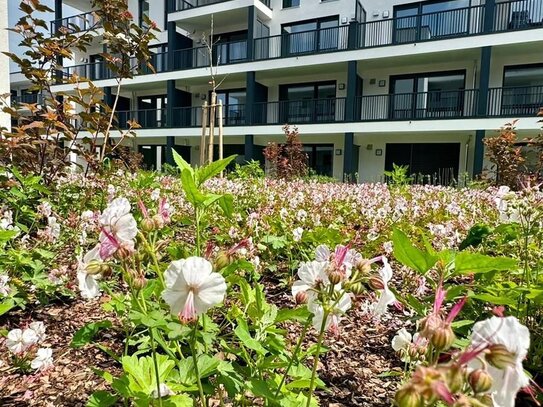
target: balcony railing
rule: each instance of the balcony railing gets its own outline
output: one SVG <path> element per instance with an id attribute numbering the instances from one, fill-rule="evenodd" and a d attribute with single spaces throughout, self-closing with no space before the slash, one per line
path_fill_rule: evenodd
<path id="1" fill-rule="evenodd" d="M 492 27 L 492 31 L 499 32 L 511 31 L 543 27 L 543 2 L 540 0 L 512 0 L 514 1 L 496 2 L 494 17 L 494 26 Z"/>
<path id="2" fill-rule="evenodd" d="M 346 115 L 345 116 L 346 98 L 324 98 L 322 99 L 314 99 L 255 103 L 253 113 L 253 124 L 281 124 L 290 123 L 295 124 L 318 123 L 326 123 L 341 122 L 345 121 Z"/>
<path id="3" fill-rule="evenodd" d="M 65 30 L 65 31 L 70 33 L 77 32 L 82 32 L 87 31 L 93 28 L 97 28 L 99 24 L 99 21 L 94 12 L 90 12 L 84 13 L 77 15 L 51 21 L 51 33 L 54 33 Z"/>
<path id="4" fill-rule="evenodd" d="M 169 0 L 168 5 L 168 12 L 176 12 L 215 4 L 226 2 L 231 0 Z M 270 9 L 270 0 L 259 0 L 264 4 Z"/>
<path id="5" fill-rule="evenodd" d="M 293 33 L 286 33 L 274 36 L 260 38 L 254 39 L 254 59 L 257 60 L 271 59 L 329 52 L 344 50 L 348 49 L 349 26 L 340 26 L 308 31 Z"/>
<path id="6" fill-rule="evenodd" d="M 10 100 L 12 105 L 29 104 L 41 104 L 43 101 L 43 96 L 40 94 L 35 93 L 37 94 L 26 94 L 15 96 L 11 96 Z"/>
<path id="7" fill-rule="evenodd" d="M 123 129 L 129 127 L 128 122 L 131 121 L 135 121 L 142 127 L 140 128 L 149 129 L 164 128 L 167 124 L 166 118 L 167 108 L 162 108 L 160 109 L 143 109 L 127 111 L 118 111 L 116 114 L 116 121 L 118 126 Z"/>
<path id="8" fill-rule="evenodd" d="M 362 96 L 357 98 L 355 119 L 361 121 L 415 120 L 432 119 L 453 119 L 473 117 L 477 116 L 478 90 L 457 90 L 455 91 L 439 91 L 393 94 Z"/>
<path id="9" fill-rule="evenodd" d="M 543 86 L 528 86 L 524 87 L 513 87 L 493 88 L 489 89 L 488 97 L 487 112 L 488 116 L 493 117 L 535 117 L 536 115 L 543 106 Z"/>
<path id="10" fill-rule="evenodd" d="M 355 122 L 388 121 L 434 120 L 497 117 L 515 118 L 520 117 L 534 117 L 543 106 L 543 86 L 494 88 L 489 90 L 486 112 L 478 112 L 480 94 L 478 89 L 359 96 L 353 106 Z M 347 122 L 347 105 L 346 98 L 324 98 L 290 101 L 276 101 L 256 103 L 252 105 L 250 115 L 245 104 L 232 104 L 224 106 L 223 117 L 223 126 L 232 126 L 299 124 L 339 123 Z M 195 107 L 176 107 L 172 109 L 171 123 L 167 123 L 167 108 L 118 111 L 116 122 L 121 128 L 128 128 L 128 120 L 135 120 L 143 129 L 200 127 L 202 123 L 202 106 Z"/>

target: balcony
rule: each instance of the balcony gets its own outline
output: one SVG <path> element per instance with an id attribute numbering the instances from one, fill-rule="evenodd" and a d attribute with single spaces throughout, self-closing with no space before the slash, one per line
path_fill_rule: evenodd
<path id="1" fill-rule="evenodd" d="M 425 120 L 430 119 L 434 120 L 468 118 L 472 118 L 477 116 L 478 99 L 479 91 L 475 90 L 439 91 L 394 94 L 359 96 L 355 105 L 355 119 L 361 121 L 418 120 Z"/>
<path id="2" fill-rule="evenodd" d="M 168 12 L 175 12 L 187 10 L 205 6 L 232 1 L 230 0 L 169 0 L 168 5 Z M 258 0 L 269 8 L 271 8 L 270 6 L 271 0 Z"/>
<path id="3" fill-rule="evenodd" d="M 525 87 L 516 87 L 494 88 L 489 89 L 488 98 L 488 104 L 487 111 L 489 117 L 535 117 L 543 106 L 543 86 L 527 86 Z"/>
<path id="4" fill-rule="evenodd" d="M 465 90 L 358 96 L 354 105 L 354 122 L 398 121 L 466 119 L 497 117 L 511 118 L 526 117 L 534 117 L 543 106 L 543 86 L 516 88 L 493 88 L 489 90 L 487 107 L 483 113 L 478 112 L 480 97 L 478 88 Z M 223 126 L 235 126 L 299 124 L 312 124 L 343 123 L 347 122 L 347 111 L 349 107 L 345 98 L 325 98 L 304 100 L 263 102 L 252 104 L 249 110 L 246 104 L 224 105 Z M 202 106 L 173 108 L 173 116 L 170 125 L 166 120 L 167 108 L 117 112 L 117 124 L 122 128 L 128 128 L 128 120 L 135 120 L 144 129 L 175 128 L 193 128 L 202 126 Z"/>
<path id="5" fill-rule="evenodd" d="M 99 27 L 100 22 L 95 13 L 91 11 L 77 15 L 61 19 L 51 21 L 50 26 L 50 31 L 52 34 L 58 32 L 64 33 L 85 32 L 95 28 Z"/>
<path id="6" fill-rule="evenodd" d="M 475 6 L 427 14 L 333 27 L 316 30 L 258 38 L 253 40 L 253 56 L 248 55 L 248 39 L 217 44 L 214 50 L 215 60 L 213 65 L 224 65 L 248 62 L 352 50 L 467 37 L 489 33 L 496 33 L 539 28 L 543 28 L 543 2 L 539 0 L 517 0 L 496 3 L 493 9 L 493 21 L 485 21 L 486 10 L 484 5 Z M 155 54 L 151 61 L 157 73 L 206 67 L 210 66 L 207 47 L 200 46 L 191 48 L 169 51 L 174 54 L 171 61 L 167 53 Z M 112 78 L 111 73 L 99 62 L 63 68 L 66 76 L 74 73 L 94 80 Z M 143 67 L 140 73 L 145 74 L 153 73 L 150 69 Z M 174 0 L 180 2 L 184 0 Z"/>
<path id="7" fill-rule="evenodd" d="M 17 96 L 11 96 L 10 100 L 12 106 L 15 106 L 23 104 L 42 104 L 43 102 L 43 96 L 40 94 L 35 93 L 37 94 L 25 94 Z"/>

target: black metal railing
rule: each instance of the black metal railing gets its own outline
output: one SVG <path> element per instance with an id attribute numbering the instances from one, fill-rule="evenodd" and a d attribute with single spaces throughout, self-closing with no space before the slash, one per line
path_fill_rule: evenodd
<path id="1" fill-rule="evenodd" d="M 125 111 L 120 111 L 116 112 L 116 123 L 119 127 L 124 129 L 129 127 L 129 121 L 135 121 L 144 129 L 154 129 L 167 127 L 167 122 L 166 118 L 167 110 L 165 107 L 160 109 L 144 109 Z"/>
<path id="2" fill-rule="evenodd" d="M 99 27 L 99 20 L 96 15 L 94 11 L 84 13 L 64 18 L 51 21 L 50 25 L 51 33 L 54 33 L 65 30 L 67 32 L 83 32 L 95 28 Z"/>
<path id="3" fill-rule="evenodd" d="M 279 58 L 338 51 L 348 49 L 349 26 L 345 25 L 295 33 L 284 33 L 279 35 L 254 39 L 254 59 L 259 60 Z"/>
<path id="4" fill-rule="evenodd" d="M 168 12 L 175 12 L 187 10 L 200 7 L 226 2 L 231 0 L 169 0 L 168 5 Z M 260 0 L 260 2 L 270 8 L 270 0 Z"/>
<path id="5" fill-rule="evenodd" d="M 177 107 L 173 108 L 173 114 L 172 123 L 174 127 L 200 127 L 202 124 L 202 109 L 201 105 L 196 107 Z M 250 124 L 247 120 L 246 111 L 246 104 L 231 104 L 229 105 L 224 105 L 223 110 L 223 126 L 238 126 Z M 207 121 L 207 125 L 209 125 L 209 118 Z M 218 125 L 218 118 L 215 124 Z"/>
<path id="6" fill-rule="evenodd" d="M 492 31 L 497 32 L 511 31 L 543 27 L 543 2 L 540 0 L 514 0 L 512 1 L 496 2 L 494 16 Z"/>
<path id="7" fill-rule="evenodd" d="M 484 25 L 484 6 L 478 6 L 461 8 L 438 12 L 421 14 L 384 20 L 365 22 L 358 24 L 357 41 L 358 48 L 367 48 L 410 43 L 475 35 L 483 33 Z"/>
<path id="8" fill-rule="evenodd" d="M 24 94 L 16 96 L 11 96 L 10 101 L 11 101 L 11 105 L 30 104 L 42 104 L 43 102 L 43 95 L 41 94 L 36 93 L 34 94 Z"/>
<path id="9" fill-rule="evenodd" d="M 256 125 L 267 124 L 281 124 L 290 123 L 295 124 L 343 122 L 346 118 L 345 110 L 346 108 L 346 98 L 323 98 L 321 99 L 313 99 L 286 101 L 264 102 L 253 104 L 253 110 L 252 123 Z"/>
<path id="10" fill-rule="evenodd" d="M 355 104 L 355 120 L 360 121 L 418 120 L 429 119 L 449 119 L 468 118 L 477 116 L 478 90 L 436 91 L 394 94 L 359 96 Z"/>
<path id="11" fill-rule="evenodd" d="M 491 117 L 535 117 L 536 115 L 543 106 L 543 86 L 527 86 L 523 87 L 513 87 L 491 88 L 488 93 L 487 115 Z"/>
<path id="12" fill-rule="evenodd" d="M 173 70 L 180 70 L 206 67 L 210 67 L 210 57 L 209 48 L 204 45 L 199 47 L 183 49 L 173 51 Z M 248 61 L 247 50 L 247 40 L 238 40 L 236 41 L 218 43 L 213 46 L 213 66 L 230 64 Z"/>

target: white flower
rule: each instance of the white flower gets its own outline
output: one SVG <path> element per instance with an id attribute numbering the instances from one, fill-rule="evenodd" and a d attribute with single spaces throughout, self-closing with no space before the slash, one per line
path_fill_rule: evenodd
<path id="1" fill-rule="evenodd" d="M 49 218 L 48 216 L 48 230 L 51 237 L 55 240 L 57 240 L 60 236 L 60 226 L 57 221 L 56 217 L 54 217 L 50 216 Z"/>
<path id="2" fill-rule="evenodd" d="M 188 257 L 190 258 L 174 261 L 172 262 L 165 272 L 165 283 L 166 287 L 161 296 L 170 307 L 171 313 L 178 316 L 182 322 L 187 322 L 195 320 L 202 314 L 212 307 L 222 302 L 226 293 L 226 284 L 224 278 L 218 273 L 212 272 L 212 266 L 210 262 L 203 258 L 199 257 Z"/>
<path id="3" fill-rule="evenodd" d="M 283 207 L 283 209 L 282 207 L 279 213 L 281 219 L 284 220 L 285 220 L 288 215 L 288 211 L 287 209 Z"/>
<path id="4" fill-rule="evenodd" d="M 530 344 L 530 334 L 528 328 L 520 323 L 517 318 L 511 316 L 503 318 L 494 316 L 486 320 L 482 321 L 476 323 L 473 328 L 471 344 L 475 350 L 486 346 L 499 344 L 505 346 L 506 349 L 514 355 L 515 361 L 513 365 L 504 369 L 499 369 L 489 364 L 486 369 L 493 379 L 492 386 L 490 390 L 494 403 L 494 407 L 514 407 L 516 394 L 520 389 L 529 385 L 529 379 L 523 369 L 522 362 L 526 357 Z M 480 362 L 476 359 L 469 363 L 471 368 L 480 368 Z"/>
<path id="5" fill-rule="evenodd" d="M 383 267 L 379 270 L 379 274 L 383 282 L 384 286 L 384 290 L 379 290 L 381 293 L 378 303 L 374 307 L 374 314 L 381 315 L 385 313 L 388 305 L 393 304 L 396 300 L 395 296 L 388 287 L 388 283 L 391 279 L 393 274 L 392 269 L 387 261 L 386 257 L 382 256 Z"/>
<path id="6" fill-rule="evenodd" d="M 14 329 L 8 332 L 6 344 L 11 353 L 18 354 L 22 353 L 25 351 L 31 346 L 38 342 L 38 337 L 33 329 L 25 329 L 24 331 L 20 329 Z"/>
<path id="7" fill-rule="evenodd" d="M 4 274 L 0 274 L 0 296 L 8 296 L 11 290 L 11 289 L 8 283 L 10 279 L 8 275 Z"/>
<path id="8" fill-rule="evenodd" d="M 302 263 L 298 270 L 297 274 L 300 280 L 295 281 L 292 287 L 292 294 L 294 299 L 299 292 L 306 292 L 308 296 L 309 302 L 311 302 L 316 298 L 317 294 L 316 290 L 320 284 L 326 286 L 330 285 L 326 271 L 328 263 L 319 261 L 312 261 L 303 263 Z"/>
<path id="9" fill-rule="evenodd" d="M 125 198 L 115 198 L 103 212 L 100 218 L 100 223 L 102 226 L 102 231 L 99 238 L 101 244 L 100 249 L 100 257 L 105 260 L 110 257 L 121 247 L 132 250 L 134 245 L 134 240 L 137 234 L 137 224 L 133 216 L 130 212 L 131 208 L 129 201 Z"/>
<path id="10" fill-rule="evenodd" d="M 100 256 L 100 244 L 98 244 L 87 253 L 79 263 L 77 273 L 78 285 L 82 298 L 87 299 L 91 299 L 100 296 L 100 289 L 97 280 L 99 278 L 99 274 L 87 274 L 87 269 L 88 265 L 95 262 L 102 263 L 102 260 Z"/>
<path id="11" fill-rule="evenodd" d="M 293 240 L 296 242 L 300 241 L 302 238 L 303 233 L 304 229 L 300 227 L 296 228 L 295 228 L 292 233 L 293 233 Z"/>
<path id="12" fill-rule="evenodd" d="M 164 383 L 160 383 L 159 387 L 160 393 L 160 398 L 165 397 L 176 394 Z M 158 390 L 157 392 L 156 385 L 153 391 L 152 391 L 151 396 L 154 400 L 159 398 Z"/>
<path id="13" fill-rule="evenodd" d="M 51 216 L 52 212 L 52 207 L 50 203 L 46 202 L 42 202 L 37 208 L 37 212 L 41 215 L 45 217 L 47 217 Z"/>
<path id="14" fill-rule="evenodd" d="M 339 325 L 341 318 L 351 307 L 351 301 L 350 294 L 344 293 L 333 309 L 327 317 L 324 327 L 324 331 L 330 330 L 332 333 L 337 334 Z M 312 321 L 313 327 L 320 332 L 323 322 L 324 314 L 324 310 L 323 306 L 315 302 L 308 304 L 308 308 L 314 315 Z"/>
<path id="15" fill-rule="evenodd" d="M 84 210 L 86 211 L 82 212 L 80 216 L 82 221 L 88 221 L 94 218 L 94 212 L 90 210 Z"/>
<path id="16" fill-rule="evenodd" d="M 13 229 L 14 228 L 13 223 L 13 213 L 11 210 L 7 210 L 5 211 L 4 211 L 1 218 L 0 219 L 0 229 L 9 230 Z"/>
<path id="17" fill-rule="evenodd" d="M 45 370 L 53 366 L 52 349 L 50 348 L 40 348 L 37 352 L 36 357 L 32 360 L 31 364 L 31 368 L 37 370 Z"/>
<path id="18" fill-rule="evenodd" d="M 297 212 L 296 218 L 297 216 L 298 221 L 303 222 L 304 222 L 307 217 L 307 212 L 305 210 L 301 209 Z"/>
<path id="19" fill-rule="evenodd" d="M 35 333 L 38 339 L 38 343 L 44 340 L 46 336 L 45 332 L 46 330 L 44 323 L 40 321 L 34 321 L 36 322 L 32 322 L 29 326 L 29 329 L 32 329 Z"/>
<path id="20" fill-rule="evenodd" d="M 152 200 L 157 201 L 160 197 L 160 189 L 156 188 L 151 192 L 150 197 Z"/>
<path id="21" fill-rule="evenodd" d="M 391 345 L 395 352 L 406 351 L 411 343 L 412 339 L 412 335 L 404 328 L 401 328 L 396 334 L 393 338 L 391 344 Z"/>

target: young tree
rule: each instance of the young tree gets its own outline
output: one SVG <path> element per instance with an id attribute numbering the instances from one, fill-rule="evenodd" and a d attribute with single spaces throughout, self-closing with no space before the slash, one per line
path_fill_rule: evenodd
<path id="1" fill-rule="evenodd" d="M 30 89 L 40 95 L 38 103 L 8 104 L 9 95 L 3 95 L 3 111 L 11 115 L 16 124 L 10 132 L 2 128 L 0 135 L 0 165 L 15 165 L 24 171 L 41 175 L 47 183 L 65 170 L 69 162 L 69 154 L 74 153 L 85 159 L 88 168 L 97 172 L 106 156 L 120 145 L 123 138 L 134 135 L 133 130 L 138 124 L 129 120 L 128 129 L 124 131 L 116 127 L 115 114 L 122 81 L 140 72 L 145 65 L 153 69 L 149 62 L 150 58 L 149 43 L 155 36 L 156 25 L 146 18 L 146 28 L 139 27 L 134 21 L 125 0 L 93 0 L 92 5 L 94 9 L 92 23 L 85 31 L 73 23 L 50 32 L 48 24 L 42 17 L 44 13 L 53 11 L 38 0 L 22 0 L 19 7 L 24 14 L 12 30 L 21 35 L 22 39 L 19 45 L 25 50 L 21 56 L 11 53 L 6 53 L 20 68 L 21 72 L 32 84 Z M 85 52 L 99 34 L 98 29 L 103 30 L 103 43 L 108 46 L 101 55 L 104 62 L 104 67 L 117 82 L 115 98 L 111 107 L 104 100 L 104 92 L 93 84 L 86 71 L 82 73 L 75 69 L 65 70 L 61 61 L 74 59 L 75 51 Z M 112 130 L 120 131 L 120 141 L 112 144 L 110 135 Z M 54 85 L 71 85 L 72 91 L 56 91 Z M 82 138 L 83 131 L 89 135 Z"/>

